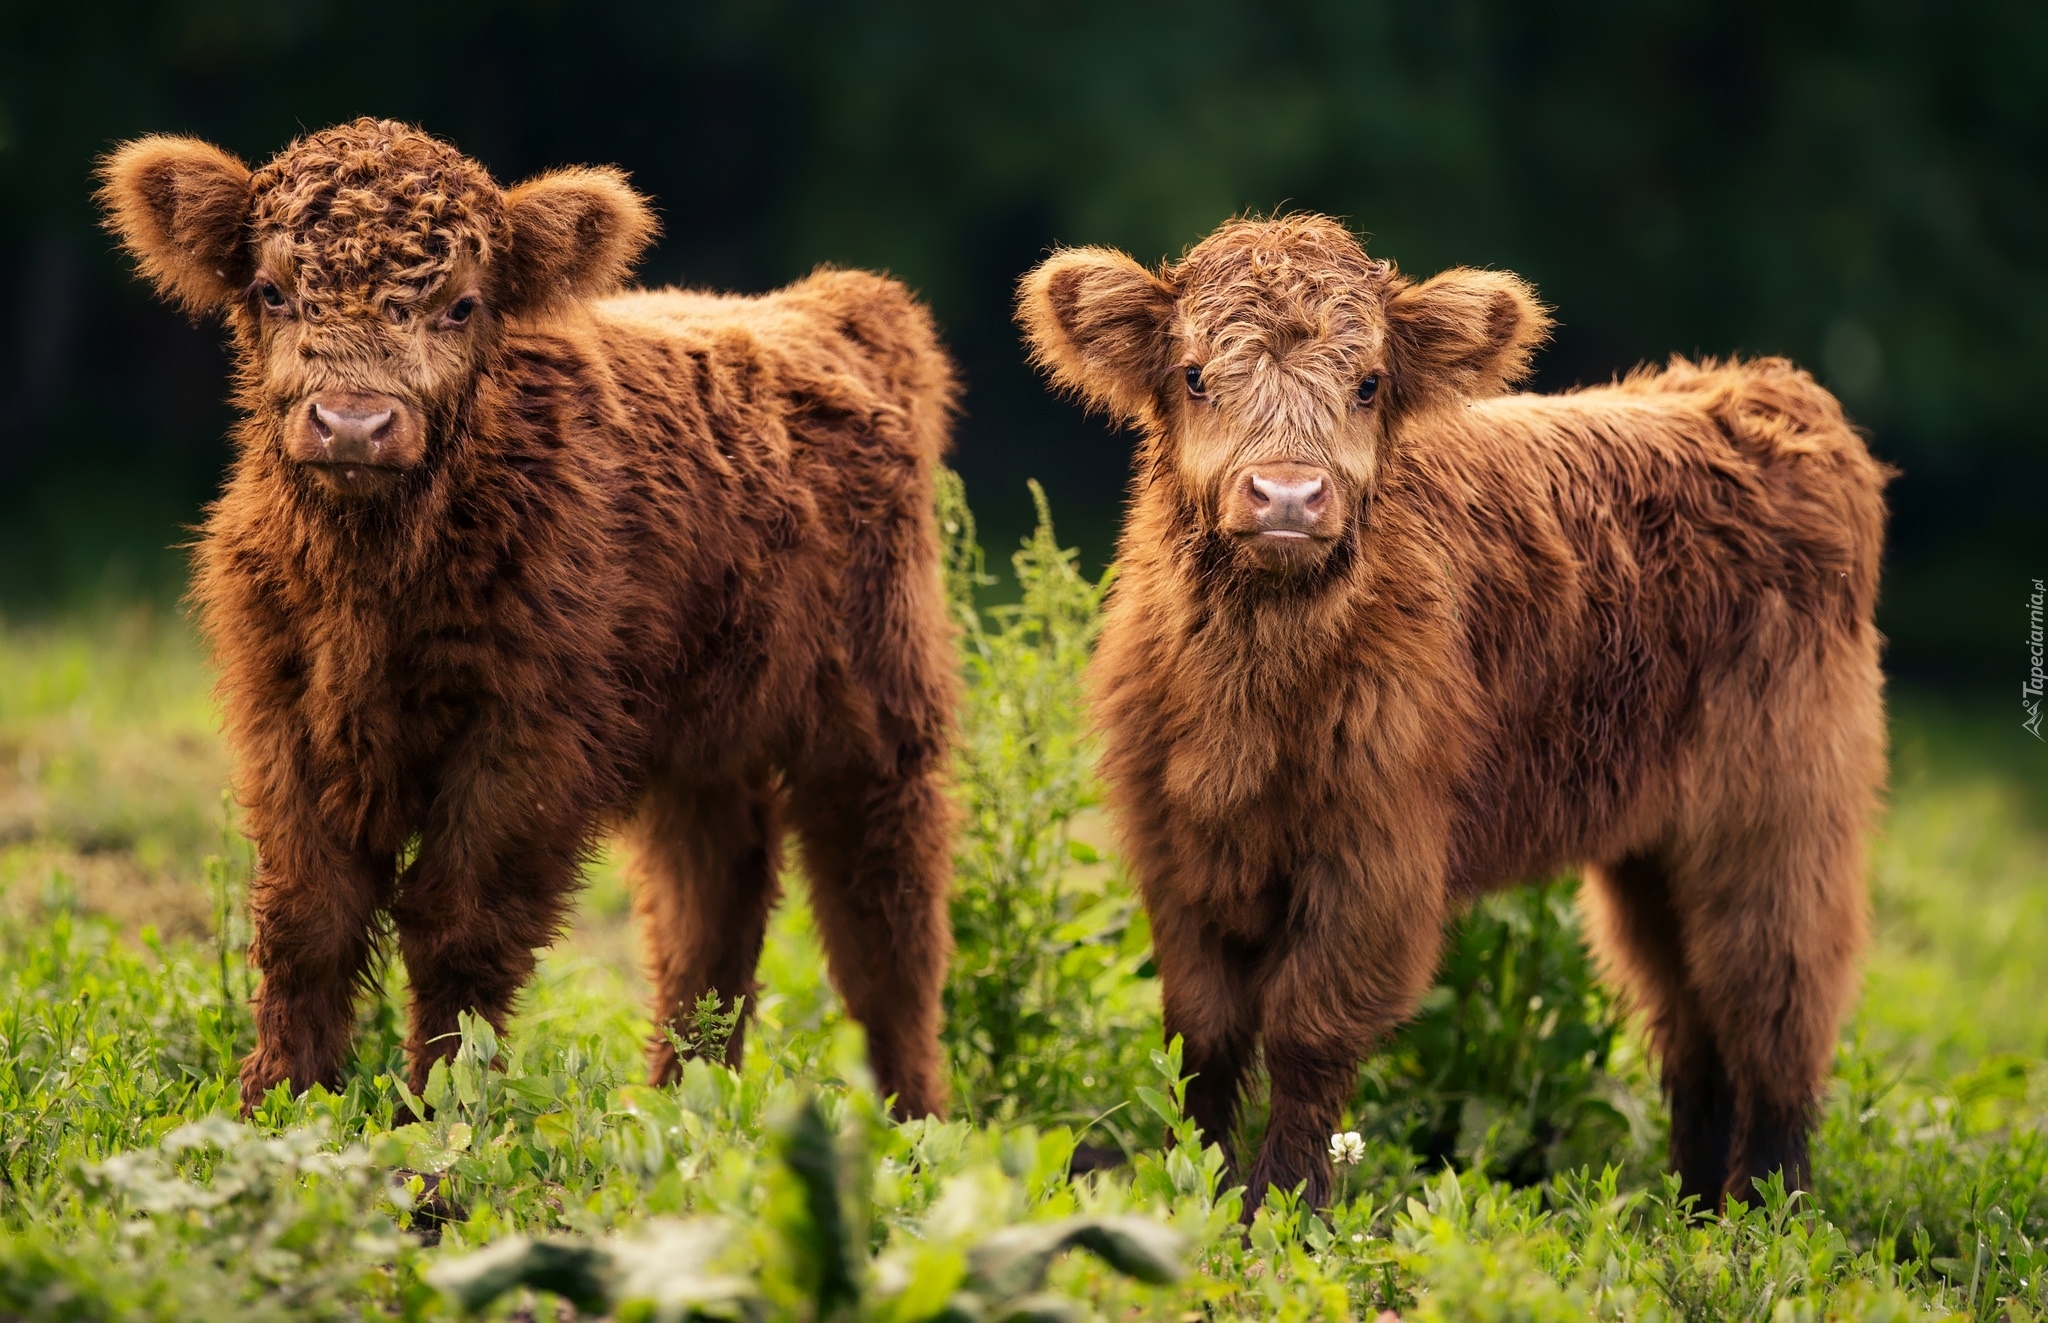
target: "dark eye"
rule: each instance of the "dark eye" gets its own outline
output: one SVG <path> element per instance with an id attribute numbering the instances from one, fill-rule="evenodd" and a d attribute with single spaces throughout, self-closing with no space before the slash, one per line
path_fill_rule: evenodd
<path id="1" fill-rule="evenodd" d="M 266 307 L 273 309 L 282 309 L 287 301 L 282 293 L 275 284 L 269 281 L 263 281 L 259 287 L 259 296 Z"/>
<path id="2" fill-rule="evenodd" d="M 1190 365 L 1185 368 L 1184 372 L 1187 389 L 1191 396 L 1197 398 L 1204 398 L 1206 393 L 1201 367 L 1194 365 Z"/>
<path id="3" fill-rule="evenodd" d="M 1377 394 L 1380 384 L 1380 378 L 1378 374 L 1368 374 L 1361 382 L 1357 390 L 1357 397 L 1361 403 L 1369 403 L 1373 401 Z"/>
<path id="4" fill-rule="evenodd" d="M 457 300 L 447 308 L 443 316 L 447 324 L 457 326 L 465 324 L 470 318 L 477 306 L 474 298 L 466 296 Z"/>

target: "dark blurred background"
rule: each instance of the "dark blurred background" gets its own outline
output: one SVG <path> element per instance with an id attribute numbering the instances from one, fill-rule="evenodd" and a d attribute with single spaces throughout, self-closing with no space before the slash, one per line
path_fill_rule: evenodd
<path id="1" fill-rule="evenodd" d="M 300 131 L 366 113 L 414 120 L 457 143 L 508 182 L 556 163 L 617 162 L 658 202 L 667 232 L 643 269 L 647 280 L 761 291 L 827 261 L 891 269 L 932 301 L 969 385 L 956 454 L 993 549 L 1005 549 L 1029 519 L 1026 477 L 1045 482 L 1064 533 L 1097 564 L 1109 554 L 1130 441 L 1047 394 L 1024 365 L 1008 313 L 1013 281 L 1055 243 L 1114 243 L 1148 261 L 1177 253 L 1235 211 L 1290 206 L 1341 214 L 1411 273 L 1468 263 L 1521 271 L 1558 309 L 1562 329 L 1540 361 L 1539 388 L 1591 382 L 1670 352 L 1791 354 L 1839 392 L 1883 456 L 1900 467 L 1883 618 L 1895 674 L 1922 684 L 2003 690 L 2024 674 L 2025 591 L 2047 568 L 2039 391 L 2048 368 L 2048 6 L 2038 3 L 1463 2 L 878 4 L 466 3 L 379 6 L 326 0 L 175 0 L 152 3 L 7 1 L 0 9 L 0 613 L 17 619 L 179 589 L 184 562 L 170 548 L 215 488 L 226 457 L 226 366 L 217 325 L 194 325 L 153 299 L 95 226 L 88 177 L 94 158 L 119 139 L 153 130 L 201 135 L 259 162 Z"/>

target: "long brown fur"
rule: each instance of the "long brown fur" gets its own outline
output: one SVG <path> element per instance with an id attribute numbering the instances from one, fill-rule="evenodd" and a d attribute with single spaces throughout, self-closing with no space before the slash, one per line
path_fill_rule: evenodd
<path id="1" fill-rule="evenodd" d="M 1105 249 L 1060 251 L 1023 281 L 1019 320 L 1053 380 L 1142 432 L 1117 579 L 1092 677 L 1111 801 L 1152 917 L 1169 1034 L 1184 1035 L 1195 1119 L 1226 1146 L 1254 1047 L 1261 1042 L 1274 1096 L 1250 1190 L 1306 1182 L 1311 1201 L 1327 1198 L 1326 1144 L 1364 1056 L 1413 1010 L 1436 970 L 1445 919 L 1477 892 L 1583 864 L 1590 936 L 1605 967 L 1647 1016 L 1672 1104 L 1672 1159 L 1686 1190 L 1712 1203 L 1774 1169 L 1804 1181 L 1807 1132 L 1865 940 L 1864 843 L 1886 767 L 1878 635 L 1873 626 L 1887 479 L 1827 391 L 1786 360 L 1685 362 L 1565 395 L 1504 395 L 1548 330 L 1546 313 L 1515 276 L 1462 270 L 1411 283 L 1327 218 L 1230 222 L 1176 263 L 1152 271 Z M 1312 539 L 1265 539 L 1246 474 L 1323 475 L 1335 519 Z"/>
<path id="2" fill-rule="evenodd" d="M 255 173 L 205 143 L 152 137 L 120 148 L 102 169 L 109 223 L 168 298 L 226 313 L 239 360 L 237 459 L 198 543 L 194 593 L 214 652 L 246 829 L 261 851 L 252 900 L 258 1044 L 241 1069 L 245 1109 L 283 1080 L 298 1088 L 340 1081 L 380 910 L 393 918 L 414 998 L 408 1047 L 416 1089 L 471 1009 L 499 1026 L 565 917 L 581 860 L 607 825 L 623 824 L 636 847 L 637 897 L 660 1025 L 704 995 L 751 996 L 784 831 L 796 831 L 836 983 L 868 1034 L 878 1082 L 905 1115 L 943 1108 L 935 1029 L 946 960 L 950 814 L 943 786 L 956 681 L 937 565 L 931 478 L 948 436 L 954 378 L 928 315 L 899 284 L 871 274 L 829 270 L 759 299 L 617 288 L 655 228 L 652 213 L 615 170 L 560 171 L 506 191 L 449 146 L 401 124 L 363 120 L 302 138 Z M 368 398 L 400 400 L 422 439 L 372 496 L 339 491 L 298 462 L 309 400 Z M 659 1031 L 649 1051 L 657 1081 L 677 1067 Z"/>

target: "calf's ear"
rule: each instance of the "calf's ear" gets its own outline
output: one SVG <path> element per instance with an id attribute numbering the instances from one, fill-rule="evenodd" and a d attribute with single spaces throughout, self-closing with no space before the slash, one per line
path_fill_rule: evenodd
<path id="1" fill-rule="evenodd" d="M 1500 394 L 1529 373 L 1534 352 L 1547 339 L 1551 325 L 1549 313 L 1526 282 L 1509 273 L 1460 268 L 1444 272 L 1418 284 L 1399 283 L 1386 304 L 1397 365 L 1397 382 L 1427 392 L 1474 398 Z"/>
<path id="2" fill-rule="evenodd" d="M 250 172 L 243 161 L 198 139 L 159 135 L 126 142 L 99 162 L 97 199 L 104 211 L 103 220 L 163 297 L 197 316 L 236 298 L 252 276 L 247 227 L 251 207 Z"/>
<path id="3" fill-rule="evenodd" d="M 626 174 L 614 168 L 571 168 L 548 173 L 513 187 L 505 197 L 511 233 L 510 250 L 492 264 L 498 304 L 513 309 L 532 309 L 555 301 L 604 294 L 618 288 L 660 228 L 648 201 L 629 186 Z"/>
<path id="4" fill-rule="evenodd" d="M 1016 312 L 1036 364 L 1059 385 L 1122 421 L 1138 421 L 1152 405 L 1160 379 L 1171 368 L 1167 330 L 1173 309 L 1174 293 L 1164 281 L 1121 252 L 1098 247 L 1060 250 L 1022 279 Z"/>

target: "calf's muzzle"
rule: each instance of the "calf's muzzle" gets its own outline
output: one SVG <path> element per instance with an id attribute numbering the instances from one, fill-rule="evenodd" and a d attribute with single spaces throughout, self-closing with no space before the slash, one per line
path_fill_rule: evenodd
<path id="1" fill-rule="evenodd" d="M 1329 482 L 1320 471 L 1299 472 L 1304 466 L 1290 466 L 1283 471 L 1252 469 L 1246 475 L 1249 503 L 1258 522 L 1258 530 L 1261 535 L 1285 538 L 1312 536 L 1317 530 L 1318 520 L 1328 505 Z"/>
<path id="2" fill-rule="evenodd" d="M 1248 465 L 1232 476 L 1223 489 L 1219 509 L 1219 531 L 1232 539 L 1254 562 L 1275 570 L 1297 570 L 1321 563 L 1340 537 L 1346 521 L 1346 497 L 1332 472 L 1318 465 L 1297 461 L 1274 461 Z"/>
<path id="3" fill-rule="evenodd" d="M 1224 532 L 1241 537 L 1277 541 L 1332 537 L 1339 522 L 1334 480 L 1326 470 L 1314 465 L 1291 461 L 1250 465 L 1238 473 L 1226 488 L 1220 513 Z"/>
<path id="4" fill-rule="evenodd" d="M 419 464 L 424 457 L 424 431 L 417 412 L 399 397 L 378 392 L 321 391 L 300 402 L 288 423 L 286 441 L 289 457 L 307 467 L 330 490 L 344 494 L 371 494 L 392 485 L 403 472 Z"/>

